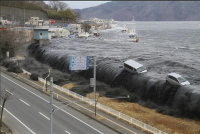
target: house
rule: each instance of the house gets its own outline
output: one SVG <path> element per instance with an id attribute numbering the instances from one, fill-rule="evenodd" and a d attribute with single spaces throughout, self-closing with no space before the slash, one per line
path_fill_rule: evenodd
<path id="1" fill-rule="evenodd" d="M 33 37 L 34 41 L 39 42 L 40 45 L 44 44 L 46 44 L 44 45 L 49 44 L 49 39 L 50 41 L 48 30 L 50 29 L 46 28 L 34 28 L 34 32 Z"/>

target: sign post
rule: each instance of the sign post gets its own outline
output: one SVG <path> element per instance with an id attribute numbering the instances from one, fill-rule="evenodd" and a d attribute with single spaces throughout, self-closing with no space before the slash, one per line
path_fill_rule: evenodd
<path id="1" fill-rule="evenodd" d="M 70 56 L 69 63 L 70 63 L 69 66 L 69 70 L 88 70 L 89 68 L 89 56 L 83 57 Z M 95 117 L 96 115 L 96 102 L 97 104 L 96 95 L 96 58 L 94 55 L 94 74 L 93 72 L 94 77 L 92 78 L 91 78 L 90 82 L 90 86 L 93 87 L 93 97 L 95 108 Z"/>
<path id="2" fill-rule="evenodd" d="M 89 58 L 91 57 L 88 56 L 84 57 L 70 56 L 69 59 L 69 70 L 88 70 L 89 68 Z"/>

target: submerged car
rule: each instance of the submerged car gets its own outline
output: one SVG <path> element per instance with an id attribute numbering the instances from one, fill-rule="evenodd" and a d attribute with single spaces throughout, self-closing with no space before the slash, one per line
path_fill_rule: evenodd
<path id="1" fill-rule="evenodd" d="M 131 59 L 130 59 L 124 62 L 124 69 L 132 73 L 138 74 L 147 72 L 147 71 L 146 67 L 139 63 Z"/>
<path id="2" fill-rule="evenodd" d="M 181 86 L 186 85 L 190 85 L 189 81 L 188 81 L 183 77 L 180 75 L 176 73 L 171 73 L 169 74 L 168 74 L 166 78 L 166 82 L 172 85 Z"/>

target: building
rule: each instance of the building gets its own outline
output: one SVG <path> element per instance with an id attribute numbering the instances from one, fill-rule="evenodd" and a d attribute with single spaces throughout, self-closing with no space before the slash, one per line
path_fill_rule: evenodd
<path id="1" fill-rule="evenodd" d="M 69 24 L 67 27 L 67 29 L 69 29 L 74 33 L 80 33 L 82 31 L 81 26 L 81 24 Z"/>
<path id="2" fill-rule="evenodd" d="M 34 28 L 34 33 L 33 37 L 34 41 L 39 42 L 40 45 L 44 45 L 42 44 L 46 45 L 49 44 L 49 39 L 50 41 L 49 36 L 48 30 L 50 29 L 46 28 Z"/>
<path id="3" fill-rule="evenodd" d="M 49 31 L 50 40 L 51 38 L 60 37 L 68 37 L 69 34 L 70 36 L 70 31 L 68 29 L 64 28 L 49 28 L 48 33 Z"/>
<path id="4" fill-rule="evenodd" d="M 39 17 L 31 17 L 30 24 L 31 25 L 37 26 L 39 21 Z"/>
<path id="5" fill-rule="evenodd" d="M 38 20 L 38 26 L 43 26 L 44 21 L 42 20 Z"/>
<path id="6" fill-rule="evenodd" d="M 104 19 L 92 18 L 91 18 L 87 21 L 91 21 L 96 23 L 97 24 L 104 24 L 105 22 L 105 20 Z"/>

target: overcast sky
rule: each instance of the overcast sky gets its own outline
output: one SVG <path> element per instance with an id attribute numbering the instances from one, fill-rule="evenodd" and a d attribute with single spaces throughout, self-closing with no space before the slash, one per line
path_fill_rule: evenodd
<path id="1" fill-rule="evenodd" d="M 95 6 L 105 3 L 109 2 L 111 1 L 63 1 L 61 2 L 66 2 L 71 9 L 81 9 Z M 45 1 L 47 3 L 50 1 Z"/>

